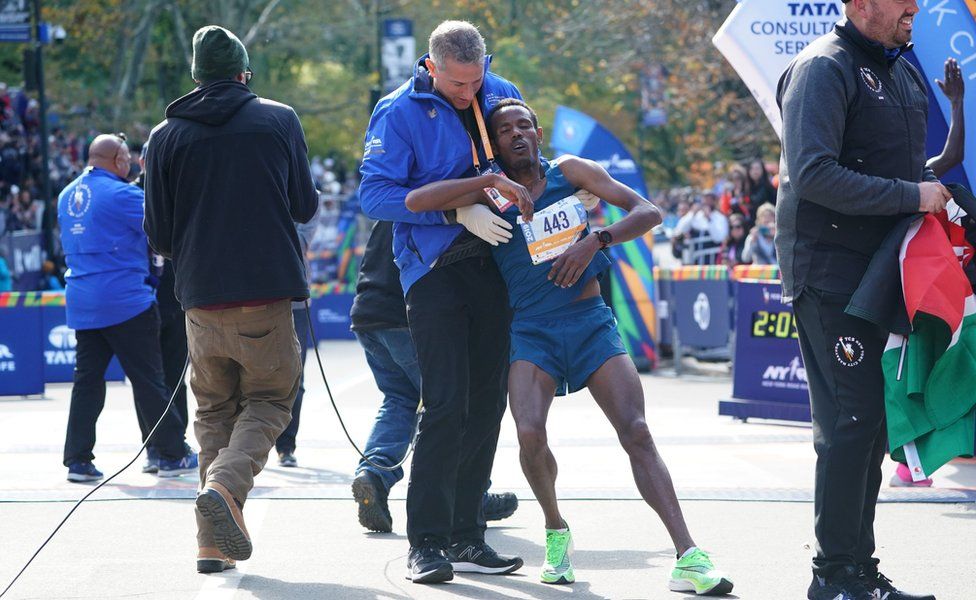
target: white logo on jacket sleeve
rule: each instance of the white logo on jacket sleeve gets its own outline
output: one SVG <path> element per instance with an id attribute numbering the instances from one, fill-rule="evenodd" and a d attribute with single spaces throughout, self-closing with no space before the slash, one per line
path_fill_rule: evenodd
<path id="1" fill-rule="evenodd" d="M 365 143 L 364 152 L 364 159 L 372 155 L 376 155 L 384 153 L 382 139 L 378 137 L 374 136 Z"/>

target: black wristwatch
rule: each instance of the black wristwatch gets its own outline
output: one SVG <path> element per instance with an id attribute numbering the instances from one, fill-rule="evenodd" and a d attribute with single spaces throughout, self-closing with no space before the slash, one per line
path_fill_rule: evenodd
<path id="1" fill-rule="evenodd" d="M 598 230 L 594 232 L 601 246 L 601 249 L 605 249 L 613 243 L 613 236 L 609 231 L 605 230 Z"/>

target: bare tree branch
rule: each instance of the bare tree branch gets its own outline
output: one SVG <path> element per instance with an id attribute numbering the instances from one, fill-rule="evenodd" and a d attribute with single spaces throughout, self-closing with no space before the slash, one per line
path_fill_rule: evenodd
<path id="1" fill-rule="evenodd" d="M 263 26 L 265 25 L 272 11 L 276 8 L 280 1 L 281 0 L 269 0 L 268 4 L 265 6 L 257 20 L 242 40 L 245 46 L 248 46 L 258 34 Z"/>
<path id="2" fill-rule="evenodd" d="M 188 68 L 192 67 L 192 50 L 185 20 L 176 0 L 171 0 L 168 7 L 173 15 L 175 31 L 175 35 L 182 51 Z"/>
<path id="3" fill-rule="evenodd" d="M 130 98 L 139 80 L 145 55 L 152 29 L 158 10 L 160 0 L 149 0 L 146 4 L 141 18 L 132 35 L 132 53 L 122 76 L 119 81 L 116 92 L 116 101 L 112 111 L 112 120 L 118 122 L 122 110 L 125 105 L 124 100 Z"/>

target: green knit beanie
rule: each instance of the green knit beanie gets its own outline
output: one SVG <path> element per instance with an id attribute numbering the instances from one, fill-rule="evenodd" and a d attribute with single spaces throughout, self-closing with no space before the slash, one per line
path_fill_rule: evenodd
<path id="1" fill-rule="evenodd" d="M 194 34 L 192 42 L 193 50 L 193 57 L 191 69 L 192 78 L 196 81 L 203 84 L 222 79 L 230 79 L 243 72 L 249 67 L 249 60 L 246 49 L 240 40 L 231 31 L 215 25 L 209 25 L 201 28 Z"/>

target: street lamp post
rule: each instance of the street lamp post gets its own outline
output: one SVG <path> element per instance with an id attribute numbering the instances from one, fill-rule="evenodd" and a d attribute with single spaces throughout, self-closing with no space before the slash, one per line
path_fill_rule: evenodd
<path id="1" fill-rule="evenodd" d="M 54 249 L 54 227 L 56 220 L 56 209 L 52 196 L 49 166 L 48 128 L 43 63 L 43 44 L 41 38 L 41 0 L 33 0 L 34 25 L 33 30 L 33 38 L 39 107 L 41 164 L 42 191 L 45 209 L 43 219 L 44 236 L 45 248 L 49 257 L 53 257 Z"/>

